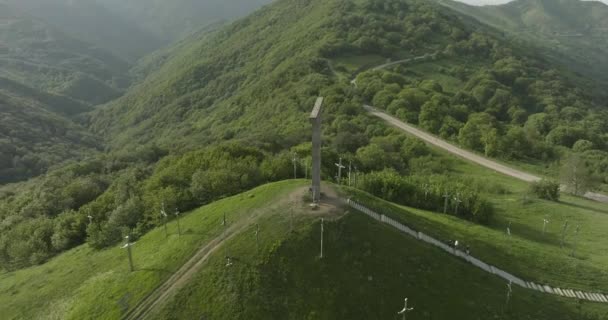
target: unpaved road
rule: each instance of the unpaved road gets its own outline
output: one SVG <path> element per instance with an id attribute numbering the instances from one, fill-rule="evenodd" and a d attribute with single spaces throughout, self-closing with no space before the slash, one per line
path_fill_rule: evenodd
<path id="1" fill-rule="evenodd" d="M 381 70 L 389 67 L 395 65 L 412 62 L 412 61 L 416 61 L 423 60 L 427 58 L 434 58 L 441 52 L 439 51 L 435 51 L 437 52 L 431 54 L 429 53 L 419 56 L 406 59 L 399 60 L 387 63 L 371 68 L 371 70 Z M 356 88 L 357 86 L 356 79 L 358 75 L 358 74 L 351 80 L 351 84 L 353 84 Z M 330 68 L 335 75 L 336 73 L 334 69 L 330 62 Z"/>
<path id="2" fill-rule="evenodd" d="M 187 283 L 202 267 L 209 257 L 218 250 L 225 241 L 230 239 L 241 232 L 249 226 L 248 222 L 241 222 L 231 226 L 224 232 L 199 249 L 183 266 L 168 279 L 145 298 L 133 309 L 122 317 L 122 319 L 146 319 L 154 311 L 163 305 L 167 300 Z"/>
<path id="3" fill-rule="evenodd" d="M 414 61 L 422 60 L 428 58 L 432 58 L 436 57 L 439 53 L 439 51 L 436 52 L 431 54 L 427 54 L 415 57 L 391 62 L 374 67 L 372 70 L 379 70 L 387 68 L 391 66 L 400 64 L 407 63 Z"/>
<path id="4" fill-rule="evenodd" d="M 225 231 L 204 245 L 177 271 L 162 284 L 147 296 L 133 309 L 124 315 L 121 319 L 147 319 L 183 287 L 199 272 L 211 255 L 220 249 L 223 243 L 244 231 L 263 215 L 275 214 L 284 206 L 288 203 L 290 203 L 297 207 L 303 207 L 302 195 L 306 192 L 307 187 L 298 188 L 298 189 L 269 206 L 263 209 L 256 209 L 247 217 L 241 219 L 234 224 L 229 226 Z M 315 215 L 326 215 L 333 216 L 339 213 L 335 210 L 342 205 L 335 191 L 326 185 L 324 185 L 323 190 L 326 195 L 317 211 L 311 212 Z"/>
<path id="5" fill-rule="evenodd" d="M 498 172 L 527 182 L 532 182 L 541 181 L 540 177 L 512 168 L 460 148 L 421 130 L 398 119 L 365 104 L 364 108 L 371 114 L 384 120 L 390 124 L 404 131 L 429 143 L 447 151 L 462 158 Z M 585 196 L 586 198 L 605 203 L 608 203 L 608 196 L 601 194 L 588 192 Z"/>

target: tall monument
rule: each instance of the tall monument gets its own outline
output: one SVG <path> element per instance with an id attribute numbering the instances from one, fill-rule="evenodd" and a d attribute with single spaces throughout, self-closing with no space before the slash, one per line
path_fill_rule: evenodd
<path id="1" fill-rule="evenodd" d="M 310 122 L 311 122 L 313 131 L 312 136 L 312 184 L 311 188 L 313 203 L 317 203 L 320 201 L 321 189 L 321 118 L 321 113 L 323 101 L 323 97 L 318 97 L 314 106 L 314 108 L 310 116 Z"/>

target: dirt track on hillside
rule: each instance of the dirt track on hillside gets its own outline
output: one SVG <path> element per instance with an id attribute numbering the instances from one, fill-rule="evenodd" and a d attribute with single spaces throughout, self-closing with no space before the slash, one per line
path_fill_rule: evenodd
<path id="1" fill-rule="evenodd" d="M 541 178 L 513 168 L 504 165 L 460 148 L 436 137 L 385 113 L 380 111 L 373 107 L 366 105 L 363 107 L 371 114 L 384 120 L 390 124 L 416 137 L 462 158 L 511 177 L 528 182 L 533 182 L 540 181 Z M 608 196 L 601 194 L 590 192 L 584 195 L 586 198 L 605 203 L 608 203 Z"/>
<path id="2" fill-rule="evenodd" d="M 263 209 L 256 209 L 249 217 L 244 218 L 232 225 L 224 232 L 213 239 L 200 248 L 193 256 L 168 279 L 145 298 L 133 309 L 121 318 L 126 320 L 135 319 L 146 319 L 156 311 L 191 280 L 202 268 L 211 255 L 219 250 L 224 242 L 239 234 L 251 225 L 262 216 L 274 213 L 280 208 L 289 203 L 301 208 L 308 204 L 303 203 L 302 197 L 306 191 L 307 187 L 303 187 L 296 190 L 285 197 Z M 326 196 L 323 200 L 318 210 L 309 211 L 315 215 L 335 215 L 342 204 L 334 190 L 326 186 L 323 186 Z"/>

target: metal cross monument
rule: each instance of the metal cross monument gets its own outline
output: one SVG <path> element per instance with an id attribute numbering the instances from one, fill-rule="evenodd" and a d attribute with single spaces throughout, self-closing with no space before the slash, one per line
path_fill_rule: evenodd
<path id="1" fill-rule="evenodd" d="M 321 113 L 323 101 L 323 97 L 318 97 L 315 104 L 309 119 L 312 125 L 312 183 L 311 190 L 313 203 L 317 203 L 320 201 L 321 187 Z"/>
<path id="2" fill-rule="evenodd" d="M 403 320 L 406 320 L 407 314 L 409 312 L 414 310 L 414 308 L 408 308 L 408 298 L 405 298 L 405 303 L 404 307 L 398 314 L 403 316 Z"/>

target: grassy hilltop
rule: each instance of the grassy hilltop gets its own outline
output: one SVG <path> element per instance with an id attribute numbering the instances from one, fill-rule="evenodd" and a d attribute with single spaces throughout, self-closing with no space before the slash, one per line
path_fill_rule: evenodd
<path id="1" fill-rule="evenodd" d="M 564 197 L 562 204 L 535 200 L 519 205 L 527 186 L 454 161 L 368 116 L 360 106 L 368 102 L 456 143 L 485 154 L 520 163 L 529 161 L 558 167 L 561 157 L 580 152 L 593 176 L 606 180 L 606 113 L 579 80 L 561 65 L 543 59 L 531 48 L 502 36 L 490 27 L 432 2 L 419 0 L 322 0 L 280 0 L 218 31 L 194 33 L 156 61 L 161 66 L 119 98 L 80 117 L 82 125 L 102 141 L 103 151 L 26 183 L 0 188 L 0 267 L 13 275 L 34 270 L 45 270 L 72 248 L 92 255 L 121 254 L 116 248 L 127 232 L 140 239 L 163 224 L 158 214 L 162 203 L 185 212 L 269 182 L 293 177 L 293 154 L 297 154 L 297 177 L 303 177 L 310 160 L 310 128 L 306 118 L 317 95 L 325 96 L 322 176 L 328 181 L 335 176 L 335 163 L 340 157 L 357 167 L 360 175 L 395 178 L 377 184 L 381 185 L 404 179 L 421 182 L 435 178 L 451 188 L 466 188 L 471 203 L 483 205 L 489 218 L 480 225 L 467 223 L 469 216 L 458 216 L 453 228 L 439 228 L 457 236 L 462 229 L 481 230 L 478 239 L 471 231 L 465 235 L 490 247 L 489 240 L 500 236 L 511 221 L 523 261 L 517 265 L 509 252 L 495 257 L 530 278 L 587 289 L 604 288 L 607 280 L 601 269 L 606 255 L 602 243 L 603 209 L 578 198 Z M 568 218 L 583 226 L 578 255 L 562 264 L 564 255 L 554 244 L 559 222 Z M 405 205 L 410 194 L 420 194 L 422 184 L 414 184 L 411 189 L 376 195 Z M 549 240 L 535 235 L 547 212 L 554 215 Z M 381 70 L 369 70 L 373 64 L 419 57 L 423 59 Z M 527 271 L 536 249 L 547 265 Z M 429 217 L 449 226 L 447 217 L 429 213 Z M 120 310 L 111 296 L 108 309 L 112 315 Z M 20 306 L 13 312 L 44 312 Z M 12 155 L 1 160 L 11 166 L 16 158 Z M 9 284 L 10 292 L 26 294 Z M 12 145 L 8 136 L 2 146 Z M 349 81 L 356 75 L 356 86 Z"/>
<path id="2" fill-rule="evenodd" d="M 510 304 L 506 306 L 506 283 L 444 253 L 437 249 L 420 243 L 358 213 L 352 213 L 340 220 L 325 224 L 326 243 L 324 260 L 318 259 L 320 223 L 316 222 L 284 240 L 268 253 L 255 255 L 245 235 L 230 245 L 236 248 L 242 246 L 249 249 L 234 251 L 239 259 L 232 268 L 226 268 L 220 255 L 210 261 L 210 266 L 198 274 L 190 286 L 181 291 L 155 319 L 173 319 L 196 318 L 225 319 L 245 318 L 254 319 L 398 319 L 396 314 L 403 306 L 403 297 L 409 297 L 410 305 L 416 308 L 408 317 L 421 319 L 602 319 L 591 314 L 604 315 L 608 311 L 604 306 L 586 305 L 579 311 L 576 301 L 570 301 L 515 288 Z"/>
<path id="3" fill-rule="evenodd" d="M 43 265 L 0 275 L 0 303 L 3 307 L 3 316 L 7 319 L 115 319 L 131 308 L 148 293 L 165 280 L 192 256 L 198 248 L 215 238 L 223 236 L 222 218 L 225 212 L 230 224 L 243 223 L 250 226 L 258 221 L 252 219 L 252 212 L 259 211 L 266 215 L 276 215 L 281 213 L 278 208 L 273 208 L 272 203 L 279 201 L 298 187 L 302 187 L 302 182 L 285 182 L 263 186 L 239 195 L 212 204 L 185 215 L 180 222 L 183 234 L 179 237 L 176 220 L 168 224 L 169 238 L 165 238 L 164 227 L 159 227 L 139 239 L 133 248 L 134 263 L 137 271 L 130 274 L 126 251 L 117 246 L 101 251 L 94 250 L 85 244 L 61 255 Z"/>
<path id="4" fill-rule="evenodd" d="M 515 288 L 510 304 L 506 306 L 506 283 L 432 247 L 425 245 L 355 212 L 342 216 L 340 210 L 326 213 L 324 259 L 319 259 L 319 216 L 306 207 L 304 181 L 287 181 L 264 186 L 193 211 L 181 219 L 182 236 L 178 237 L 176 222 L 168 224 L 170 238 L 166 239 L 162 226 L 139 239 L 133 248 L 136 271 L 129 274 L 125 250 L 117 247 L 98 252 L 84 246 L 73 249 L 44 265 L 0 275 L 0 301 L 7 319 L 35 318 L 44 319 L 117 319 L 166 279 L 200 247 L 218 237 L 223 237 L 222 216 L 227 213 L 229 225 L 243 225 L 242 229 L 220 246 L 189 281 L 149 317 L 160 319 L 178 319 L 193 318 L 232 319 L 246 317 L 254 319 L 391 319 L 402 306 L 402 299 L 407 296 L 416 310 L 410 315 L 419 319 L 489 319 L 600 319 L 608 310 L 602 305 L 587 304 L 579 305 L 574 301 Z M 260 226 L 259 248 L 255 240 L 256 225 Z M 434 214 L 418 213 L 424 221 Z M 231 266 L 226 266 L 226 255 L 233 257 Z M 493 250 L 502 255 L 506 249 L 499 247 Z M 483 247 L 478 246 L 475 254 L 482 254 Z M 408 219 L 407 223 L 417 223 L 415 219 Z M 370 204 L 379 203 L 370 198 Z"/>

